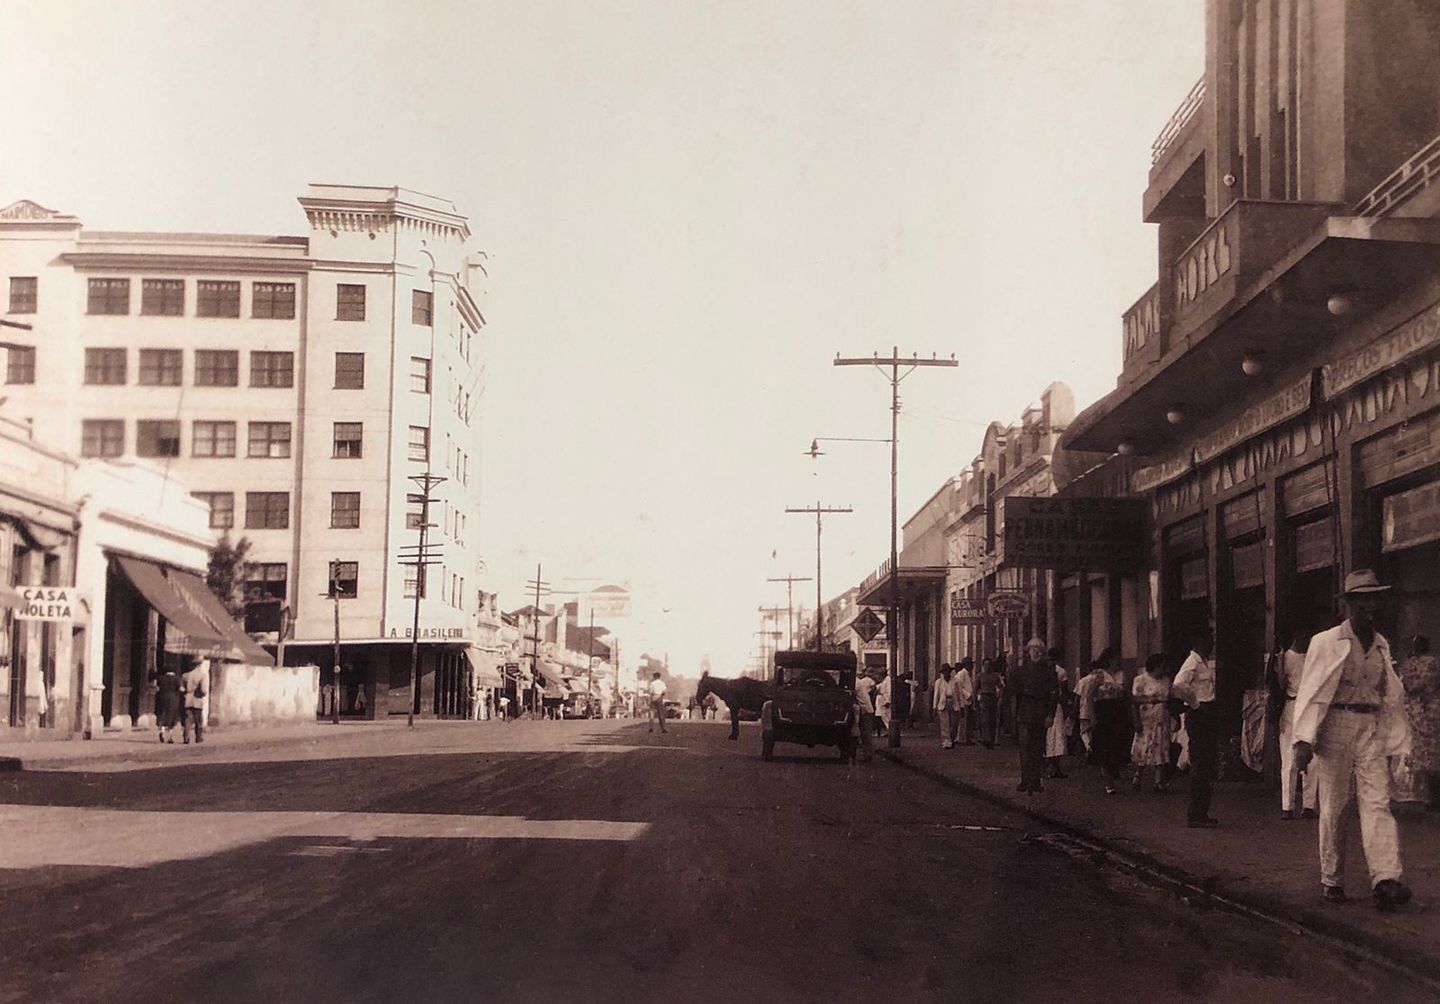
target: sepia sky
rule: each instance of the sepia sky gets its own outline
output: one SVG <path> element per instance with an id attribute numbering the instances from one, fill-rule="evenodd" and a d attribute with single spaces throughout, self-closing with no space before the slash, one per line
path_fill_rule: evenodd
<path id="1" fill-rule="evenodd" d="M 901 386 L 901 522 L 975 455 L 989 420 L 1013 421 L 1052 379 L 1069 382 L 1082 408 L 1112 387 L 1119 366 L 1120 314 L 1155 281 L 1155 233 L 1139 219 L 1151 141 L 1203 71 L 1202 0 L 792 0 L 261 2 L 3 0 L 0 17 L 0 205 L 25 197 L 80 217 L 89 228 L 303 234 L 306 222 L 295 200 L 308 182 L 398 185 L 454 199 L 488 256 L 483 539 L 489 584 L 511 610 L 539 561 L 552 584 L 629 581 L 636 601 L 627 644 L 669 656 L 674 671 L 693 674 L 702 654 L 729 676 L 756 646 L 757 606 L 786 600 L 766 576 L 815 574 L 814 521 L 782 510 L 819 501 L 856 509 L 824 524 L 825 597 L 857 583 L 888 556 L 888 452 L 884 444 L 832 443 L 817 462 L 801 455 L 814 436 L 886 437 L 889 384 L 874 370 L 833 368 L 835 353 L 956 353 L 959 370 L 920 370 Z M 796 588 L 813 605 L 813 582 Z"/>

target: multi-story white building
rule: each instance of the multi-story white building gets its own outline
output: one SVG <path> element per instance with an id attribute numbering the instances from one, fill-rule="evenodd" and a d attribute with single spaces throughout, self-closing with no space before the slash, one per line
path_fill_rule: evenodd
<path id="1" fill-rule="evenodd" d="M 449 201 L 397 188 L 311 185 L 299 200 L 309 227 L 302 236 L 98 232 L 85 229 L 79 219 L 22 200 L 0 212 L 0 307 L 6 322 L 7 354 L 3 409 L 8 416 L 33 420 L 37 436 L 84 457 L 147 457 L 209 505 L 213 533 L 251 541 L 250 626 L 284 643 L 284 662 L 317 661 L 328 675 L 335 628 L 330 582 L 338 582 L 343 708 L 349 714 L 442 709 L 444 690 L 462 688 L 479 598 L 480 400 L 483 393 L 481 255 L 471 248 L 468 222 Z M 435 561 L 420 585 L 403 549 L 417 544 L 424 493 L 416 479 L 428 473 L 444 480 L 431 490 L 429 535 Z M 417 588 L 420 592 L 421 688 L 411 696 L 409 646 Z"/>

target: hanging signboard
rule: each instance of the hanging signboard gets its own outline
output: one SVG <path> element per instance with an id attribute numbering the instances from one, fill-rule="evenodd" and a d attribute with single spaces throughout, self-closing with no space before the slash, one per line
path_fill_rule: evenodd
<path id="1" fill-rule="evenodd" d="M 994 617 L 1027 616 L 1030 609 L 1029 595 L 1023 592 L 1010 590 L 999 590 L 990 593 L 986 598 L 986 606 L 990 615 Z"/>
<path id="2" fill-rule="evenodd" d="M 21 585 L 14 587 L 20 601 L 13 609 L 16 619 L 26 621 L 70 621 L 75 619 L 79 598 L 75 587 Z"/>
<path id="3" fill-rule="evenodd" d="M 1440 539 L 1440 481 L 1435 481 L 1416 488 L 1385 497 L 1382 504 L 1382 552 L 1397 551 Z"/>
<path id="4" fill-rule="evenodd" d="M 1129 571 L 1143 565 L 1145 547 L 1148 537 L 1145 500 L 1135 499 L 1007 496 L 1003 501 L 1004 556 L 1007 566 L 1077 571 Z"/>
<path id="5" fill-rule="evenodd" d="M 981 624 L 990 620 L 986 604 L 983 600 L 969 597 L 957 593 L 951 596 L 951 625 Z"/>
<path id="6" fill-rule="evenodd" d="M 866 608 L 853 621 L 851 627 L 861 638 L 865 642 L 869 642 L 884 630 L 885 623 L 873 610 Z"/>
<path id="7" fill-rule="evenodd" d="M 1297 526 L 1294 532 L 1295 572 L 1300 573 L 1329 567 L 1335 564 L 1335 533 L 1333 517 L 1326 516 L 1319 520 Z"/>

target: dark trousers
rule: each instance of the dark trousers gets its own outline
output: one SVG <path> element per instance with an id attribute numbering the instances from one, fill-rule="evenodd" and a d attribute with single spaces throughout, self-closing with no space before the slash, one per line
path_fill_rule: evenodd
<path id="1" fill-rule="evenodd" d="M 1016 726 L 1019 743 L 1021 780 L 1022 784 L 1038 790 L 1041 786 L 1041 775 L 1047 730 L 1045 720 L 1033 721 L 1017 717 Z"/>
<path id="2" fill-rule="evenodd" d="M 183 709 L 182 726 L 183 738 L 185 742 L 189 742 L 191 730 L 193 729 L 196 743 L 203 742 L 203 724 L 204 708 L 187 707 Z"/>
<path id="3" fill-rule="evenodd" d="M 994 743 L 996 739 L 998 716 L 998 697 L 994 694 L 981 694 L 980 699 L 980 741 L 988 745 Z"/>
<path id="4" fill-rule="evenodd" d="M 1213 701 L 1201 705 L 1186 714 L 1186 729 L 1189 742 L 1190 778 L 1188 821 L 1199 822 L 1209 818 L 1216 772 L 1216 763 L 1218 751 L 1218 712 Z"/>

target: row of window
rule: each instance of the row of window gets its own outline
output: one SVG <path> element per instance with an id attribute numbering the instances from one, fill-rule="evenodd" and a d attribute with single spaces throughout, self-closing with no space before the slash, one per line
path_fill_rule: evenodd
<path id="1" fill-rule="evenodd" d="M 286 563 L 255 563 L 250 565 L 245 584 L 246 598 L 250 601 L 276 600 L 285 602 L 288 592 L 288 567 Z M 358 594 L 358 561 L 331 560 L 328 567 L 329 578 L 334 595 L 344 598 L 355 598 Z M 441 600 L 458 609 L 464 609 L 465 577 L 442 569 L 440 574 Z M 413 565 L 405 566 L 404 579 L 404 598 L 426 597 L 428 575 Z"/>
<path id="2" fill-rule="evenodd" d="M 242 303 L 242 283 L 234 280 L 195 280 L 195 317 L 240 318 Z M 146 278 L 141 280 L 140 314 L 146 316 L 185 316 L 188 281 L 184 279 Z M 293 320 L 296 315 L 296 283 L 257 281 L 251 283 L 250 314 L 251 318 Z M 123 316 L 130 314 L 132 281 L 128 278 L 91 277 L 87 285 L 87 313 L 93 315 Z M 362 284 L 337 283 L 335 319 L 339 321 L 364 321 L 366 317 L 366 286 Z M 38 277 L 11 277 L 10 313 L 35 313 L 38 305 Z M 411 290 L 412 323 L 428 327 L 433 325 L 433 295 L 429 290 Z"/>
<path id="3" fill-rule="evenodd" d="M 194 420 L 191 424 L 191 456 L 201 458 L 231 458 L 236 456 L 238 422 L 227 420 Z M 126 419 L 88 419 L 82 421 L 81 456 L 86 457 L 115 458 L 125 455 Z M 141 457 L 181 457 L 181 422 L 177 420 L 136 420 L 136 454 Z M 247 425 L 247 457 L 280 459 L 292 457 L 292 424 L 288 422 L 250 421 Z M 363 422 L 333 422 L 332 457 L 336 459 L 358 459 L 363 457 Z M 429 457 L 429 428 L 410 425 L 406 456 L 412 461 L 427 462 Z"/>
<path id="4" fill-rule="evenodd" d="M 239 386 L 240 354 L 237 350 L 194 350 L 193 386 L 234 387 Z M 138 385 L 179 386 L 183 381 L 184 359 L 182 349 L 139 349 Z M 294 353 L 287 351 L 250 351 L 249 382 L 250 387 L 288 388 L 294 385 Z M 86 348 L 85 353 L 84 383 L 90 385 L 126 385 L 129 377 L 128 349 L 122 348 Z M 338 351 L 335 355 L 334 389 L 364 389 L 365 353 Z M 7 353 L 6 380 L 8 384 L 35 384 L 35 347 L 11 347 Z M 431 391 L 431 360 L 417 356 L 410 359 L 410 390 L 428 395 Z"/>

